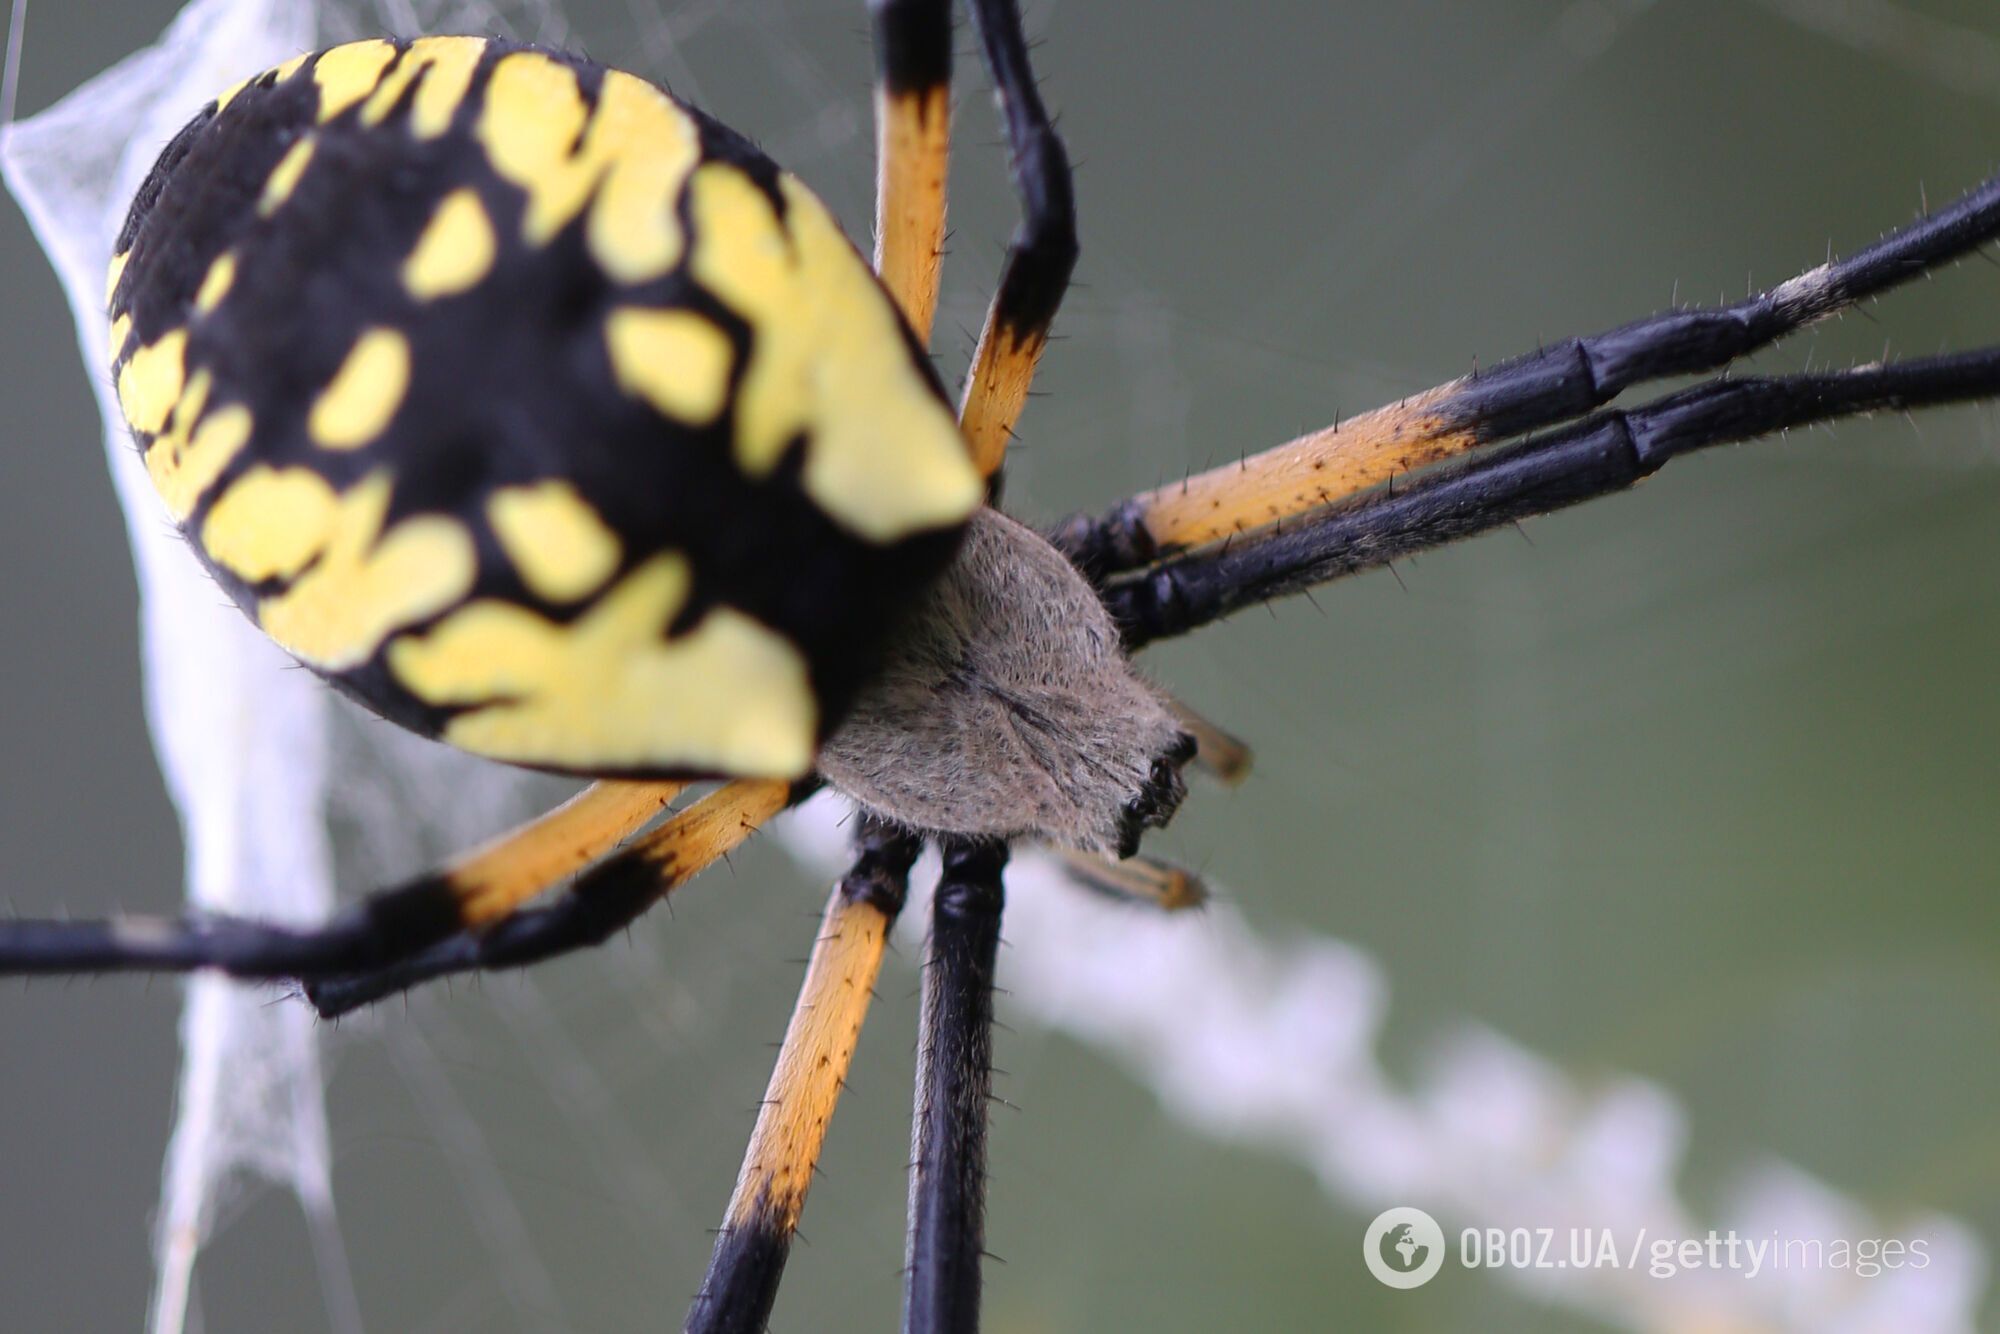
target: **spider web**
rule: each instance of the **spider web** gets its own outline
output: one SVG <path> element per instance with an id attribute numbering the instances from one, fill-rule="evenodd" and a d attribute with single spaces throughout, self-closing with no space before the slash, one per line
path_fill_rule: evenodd
<path id="1" fill-rule="evenodd" d="M 188 902 L 201 908 L 304 924 L 324 917 L 332 907 L 336 868 L 328 830 L 349 805 L 375 806 L 386 785 L 332 788 L 336 762 L 334 700 L 226 609 L 154 510 L 143 467 L 123 436 L 106 377 L 94 376 L 114 485 L 126 514 L 141 589 L 147 713 L 160 763 L 185 830 Z M 280 1182 L 296 1195 L 306 1215 L 331 1321 L 341 1331 L 362 1328 L 334 1213 L 319 1041 L 305 1007 L 270 1003 L 269 991 L 202 975 L 189 981 L 182 1023 L 183 1065 L 154 1238 L 158 1278 L 150 1320 L 153 1330 L 173 1334 L 187 1319 L 195 1258 L 239 1190 L 260 1181 Z M 417 32 L 426 19 L 409 3 L 318 5 L 288 0 L 203 0 L 186 8 L 156 45 L 117 65 L 32 121 L 8 127 L 4 173 L 69 292 L 84 349 L 101 347 L 106 332 L 96 290 L 125 207 L 157 149 L 219 87 L 367 25 Z M 508 785 L 502 776 L 471 772 L 455 776 L 465 805 L 425 816 L 462 834 L 493 822 L 490 804 L 479 799 Z M 499 17 L 490 5 L 426 6 L 437 24 L 484 27 Z M 446 759 L 412 752 L 383 768 L 415 780 Z M 107 123 L 128 128 L 124 137 L 101 133 Z M 385 838 L 395 839 L 394 818 L 381 824 Z"/>
<path id="2" fill-rule="evenodd" d="M 1578 1077 L 1476 1024 L 1436 1042 L 1413 1079 L 1391 1075 L 1379 1055 L 1390 990 L 1377 964 L 1344 942 L 1310 936 L 1273 944 L 1225 902 L 1196 923 L 1157 920 L 1078 895 L 1048 863 L 1027 854 L 1010 873 L 1009 1017 L 1069 1034 L 1111 1056 L 1201 1134 L 1258 1147 L 1314 1174 L 1333 1198 L 1359 1210 L 1416 1202 L 1460 1225 L 1585 1225 L 1690 1237 L 1714 1225 L 1796 1237 L 1880 1233 L 1851 1199 L 1780 1163 L 1747 1174 L 1718 1218 L 1700 1219 L 1675 1186 L 1691 1131 L 1674 1097 L 1640 1079 Z M 187 839 L 187 898 L 198 906 L 297 922 L 324 917 L 338 887 L 381 882 L 517 818 L 547 786 L 368 724 L 287 662 L 214 593 L 166 529 L 101 378 L 93 376 L 142 591 L 148 720 Z M 368 30 L 487 30 L 503 15 L 487 4 L 196 0 L 160 40 L 39 116 L 10 128 L 0 160 L 70 294 L 87 365 L 105 338 L 98 295 L 114 229 L 153 152 L 213 90 L 296 51 Z M 170 1334 L 188 1321 L 196 1254 L 261 1182 L 290 1190 L 307 1214 L 331 1324 L 361 1328 L 334 1212 L 322 1037 L 301 1005 L 272 1005 L 270 991 L 200 977 L 188 983 L 176 1125 L 163 1171 L 152 1328 Z M 1668 1284 L 1628 1270 L 1520 1276 L 1542 1298 L 1635 1330 L 1748 1325 L 1799 1330 L 1971 1330 L 1986 1260 L 1971 1232 L 1949 1219 L 1927 1215 L 1902 1224 L 1934 1239 L 1931 1267 L 1859 1286 L 1804 1271 L 1752 1285 L 1726 1275 L 1686 1274 Z M 562 1293 L 529 1223 L 487 1165 L 479 1118 L 444 1075 L 438 1049 L 470 1046 L 443 1007 L 425 1006 L 423 1026 L 399 1025 L 380 1035 L 390 1061 L 440 1134 L 509 1309 L 538 1324 L 563 1327 Z M 576 1054 L 560 1013 L 534 985 L 507 985 L 487 992 L 584 1131 L 604 1193 L 641 1217 L 684 1212 L 637 1130 L 619 1119 L 600 1063 Z M 853 98 L 828 96 L 825 77 L 789 25 L 779 21 L 765 39 L 779 78 L 803 108 L 772 153 L 793 164 L 867 133 Z M 1183 428 L 1172 372 L 1171 312 L 1141 289 L 1112 302 L 1109 334 L 1154 387 L 1136 395 L 1162 434 Z M 620 62 L 652 68 L 701 101 L 701 78 L 681 63 L 677 35 L 723 11 L 719 3 L 678 8 L 670 21 L 635 7 L 641 52 Z M 1575 6 L 1552 31 L 1538 76 L 1558 77 L 1615 38 L 1615 17 L 1634 8 Z M 840 867 L 842 809 L 823 799 L 780 827 L 780 839 L 821 876 Z M 642 937 L 609 965 L 617 986 L 649 971 L 652 949 Z M 526 36 L 561 41 L 566 29 L 553 9 L 518 6 Z M 468 1305 L 439 1312 L 438 1327 L 478 1323 L 486 1308 Z M 1505 113 L 1521 81 L 1509 75 L 1480 106 Z M 919 901 L 905 917 L 905 945 L 924 912 Z M 1584 12 L 1600 22 L 1581 40 L 1573 30 Z M 848 218 L 866 201 L 834 197 Z"/>

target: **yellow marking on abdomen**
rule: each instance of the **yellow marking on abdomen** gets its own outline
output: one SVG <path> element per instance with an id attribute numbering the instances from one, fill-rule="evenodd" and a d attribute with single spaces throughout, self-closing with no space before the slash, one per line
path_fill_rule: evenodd
<path id="1" fill-rule="evenodd" d="M 572 150 L 579 144 L 588 113 L 572 68 L 533 52 L 516 52 L 504 57 L 491 69 L 475 131 L 497 173 L 528 193 L 522 233 L 533 244 L 545 243 L 582 205 L 595 177 L 575 171 Z"/>
<path id="2" fill-rule="evenodd" d="M 214 114 L 218 115 L 252 82 L 261 75 L 261 71 L 259 75 L 253 75 L 240 80 L 215 97 Z"/>
<path id="3" fill-rule="evenodd" d="M 374 473 L 342 495 L 324 529 L 325 545 L 287 591 L 259 601 L 257 621 L 274 640 L 303 661 L 328 672 L 361 666 L 394 631 L 437 614 L 468 596 L 476 574 L 476 554 L 471 534 L 457 521 L 438 515 L 415 516 L 382 531 L 392 488 L 386 473 Z M 203 534 L 204 547 L 215 554 L 208 531 L 214 526 L 213 509 Z M 217 503 L 218 509 L 234 491 L 233 486 Z"/>
<path id="4" fill-rule="evenodd" d="M 215 409 L 200 420 L 185 446 L 180 446 L 177 454 L 163 450 L 158 441 L 146 456 L 150 474 L 167 508 L 177 521 L 186 520 L 202 497 L 248 442 L 254 426 L 249 408 L 239 404 Z"/>
<path id="5" fill-rule="evenodd" d="M 207 557 L 249 584 L 294 576 L 320 554 L 330 538 L 341 507 L 340 497 L 319 473 L 300 467 L 279 469 L 261 465 L 247 470 L 217 499 L 204 520 L 199 540 Z"/>
<path id="6" fill-rule="evenodd" d="M 273 85 L 286 79 L 296 72 L 310 56 L 309 52 L 291 58 L 270 70 L 263 71 L 239 81 L 217 96 L 213 113 L 219 116 L 226 107 L 249 86 L 261 79 L 268 73 L 273 76 Z"/>
<path id="7" fill-rule="evenodd" d="M 394 44 L 378 39 L 350 43 L 324 51 L 314 65 L 314 79 L 319 88 L 318 118 L 322 123 L 330 120 L 372 93 L 398 54 Z"/>
<path id="8" fill-rule="evenodd" d="M 441 200 L 400 271 L 404 287 L 417 300 L 429 300 L 462 292 L 478 284 L 491 270 L 497 247 L 494 229 L 476 189 L 468 186 L 455 189 Z"/>
<path id="9" fill-rule="evenodd" d="M 698 137 L 691 119 L 653 85 L 620 71 L 605 74 L 583 156 L 601 155 L 608 164 L 589 216 L 587 238 L 594 258 L 617 281 L 634 285 L 668 273 L 681 258 L 683 239 L 674 209 L 680 190 L 699 159 Z"/>
<path id="10" fill-rule="evenodd" d="M 115 363 L 124 349 L 131 335 L 132 321 L 130 314 L 121 314 L 110 322 L 108 333 L 108 359 Z"/>
<path id="11" fill-rule="evenodd" d="M 108 309 L 116 293 L 117 287 L 130 257 L 130 251 L 125 251 L 113 256 L 108 266 L 105 293 L 105 303 Z"/>
<path id="12" fill-rule="evenodd" d="M 252 420 L 248 407 L 236 403 L 209 411 L 207 402 L 212 386 L 212 373 L 201 368 L 189 380 L 170 417 L 167 429 L 154 437 L 146 447 L 144 459 L 150 479 L 175 521 L 186 521 L 202 497 L 251 438 Z"/>
<path id="13" fill-rule="evenodd" d="M 530 486 L 509 487 L 494 492 L 487 504 L 488 519 L 501 546 L 523 581 L 535 594 L 551 602 L 570 603 L 597 589 L 615 572 L 623 551 L 619 538 L 567 481 L 548 481 Z"/>
<path id="14" fill-rule="evenodd" d="M 316 147 L 316 139 L 309 134 L 293 143 L 273 169 L 262 190 L 257 207 L 260 216 L 268 217 L 275 213 L 290 197 L 313 157 Z"/>
<path id="15" fill-rule="evenodd" d="M 814 755 L 817 708 L 804 658 L 790 640 L 726 606 L 709 610 L 689 631 L 667 638 L 667 628 L 686 603 L 693 576 L 686 557 L 669 552 L 652 558 L 603 593 L 593 606 L 569 625 L 556 624 L 524 606 L 488 598 L 460 609 L 426 632 L 399 637 L 389 648 L 387 661 L 396 678 L 417 698 L 438 706 L 468 706 L 445 726 L 446 741 L 498 759 L 576 769 L 683 769 L 788 779 L 805 775 Z"/>
<path id="16" fill-rule="evenodd" d="M 790 176 L 780 178 L 788 212 L 782 228 L 767 198 L 742 171 L 711 163 L 698 170 L 690 187 L 697 240 L 689 260 L 696 278 L 752 325 L 752 352 L 737 395 L 735 452 L 739 465 L 753 478 L 768 476 L 792 438 L 808 433 L 802 482 L 810 497 L 834 518 L 870 541 L 882 543 L 964 521 L 983 502 L 983 483 L 969 463 L 955 421 L 913 362 L 897 311 L 819 201 Z"/>
<path id="17" fill-rule="evenodd" d="M 346 450 L 363 447 L 378 438 L 400 407 L 410 382 L 410 348 L 406 336 L 396 329 L 378 326 L 365 331 L 356 341 L 331 381 L 315 400 L 307 422 L 309 437 L 323 448 Z"/>
<path id="18" fill-rule="evenodd" d="M 361 124 L 372 127 L 384 121 L 420 77 L 430 95 L 420 92 L 411 104 L 412 127 L 418 138 L 433 138 L 443 132 L 464 95 L 486 45 L 481 38 L 449 36 L 420 38 L 410 44 L 369 95 L 360 113 Z"/>
<path id="19" fill-rule="evenodd" d="M 429 68 L 414 98 L 410 115 L 411 132 L 419 139 L 434 139 L 445 134 L 465 97 L 488 44 L 482 39 L 467 37 L 429 37 L 412 43 L 411 51 L 422 49 Z"/>
<path id="20" fill-rule="evenodd" d="M 661 414 L 694 426 L 707 425 L 719 415 L 728 398 L 733 353 L 727 335 L 710 320 L 687 310 L 626 307 L 614 310 L 606 322 L 606 346 L 615 376 L 622 389 L 646 400 Z"/>
<path id="21" fill-rule="evenodd" d="M 213 311 L 221 302 L 232 286 L 236 275 L 237 261 L 233 251 L 227 251 L 220 255 L 210 264 L 196 293 L 194 304 L 197 311 L 204 314 Z"/>
<path id="22" fill-rule="evenodd" d="M 185 329 L 176 329 L 133 352 L 118 373 L 117 386 L 121 408 L 128 422 L 136 431 L 153 434 L 162 430 L 185 385 L 187 372 L 185 356 L 188 336 Z"/>
<path id="23" fill-rule="evenodd" d="M 674 208 L 680 189 L 699 157 L 698 136 L 691 118 L 648 82 L 617 71 L 605 72 L 594 113 L 585 106 L 572 68 L 536 53 L 516 52 L 498 62 L 487 85 L 476 131 L 497 173 L 527 192 L 522 235 L 530 244 L 543 245 L 590 205 L 586 235 L 593 257 L 615 281 L 637 284 L 666 274 L 680 259 L 683 241 Z"/>

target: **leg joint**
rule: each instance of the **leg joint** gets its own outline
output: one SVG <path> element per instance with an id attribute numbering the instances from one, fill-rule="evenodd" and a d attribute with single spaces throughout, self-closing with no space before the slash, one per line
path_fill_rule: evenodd
<path id="1" fill-rule="evenodd" d="M 952 12 L 950 0 L 868 0 L 873 27 L 878 77 L 882 88 L 892 97 L 925 93 L 949 85 L 952 68 Z"/>
<path id="2" fill-rule="evenodd" d="M 913 831 L 873 816 L 863 816 L 861 829 L 856 839 L 857 858 L 839 884 L 840 893 L 848 902 L 865 903 L 892 919 L 899 914 L 906 901 L 909 871 L 922 846 L 921 837 Z"/>

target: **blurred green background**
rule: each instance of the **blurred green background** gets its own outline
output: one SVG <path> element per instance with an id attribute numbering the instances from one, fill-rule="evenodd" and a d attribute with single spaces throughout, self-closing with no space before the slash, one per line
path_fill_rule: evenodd
<path id="1" fill-rule="evenodd" d="M 1407 1071 L 1443 1032 L 1485 1023 L 1583 1079 L 1632 1073 L 1679 1097 L 1692 1125 L 1683 1194 L 1707 1209 L 1746 1171 L 1779 1156 L 1885 1216 L 1941 1208 L 2000 1242 L 2000 1005 L 1994 799 L 2000 792 L 2000 440 L 1991 411 L 1866 422 L 1681 462 L 1640 491 L 1340 586 L 1153 653 L 1150 668 L 1260 748 L 1248 787 L 1198 793 L 1160 848 L 1207 869 L 1267 936 L 1332 935 L 1375 957 L 1393 989 L 1384 1063 Z M 2000 157 L 2000 20 L 1975 1 L 1126 5 L 1034 4 L 1038 67 L 1077 159 L 1084 256 L 1009 478 L 1010 506 L 1042 520 L 1276 441 L 1557 336 L 1774 281 L 1976 183 Z M 545 1281 L 574 1330 L 673 1326 L 697 1281 L 796 981 L 822 887 L 768 846 L 685 892 L 628 945 L 540 972 L 535 986 L 461 986 L 340 1031 L 332 1099 L 338 1203 L 370 1329 L 538 1328 L 507 1293 Z M 1329 1199 L 1299 1165 L 1196 1136 L 1095 1052 L 1028 1027 L 1003 1034 L 990 1237 L 989 1322 L 994 1331 L 1603 1328 L 1457 1266 L 1415 1295 L 1377 1287 L 1355 1255 L 1369 1209 Z M 0 896 L 18 912 L 170 907 L 178 893 L 179 842 L 140 717 L 132 572 L 66 307 L 17 210 L 0 207 L 2 626 Z M 11 1330 L 134 1328 L 146 1307 L 149 1219 L 172 1107 L 178 988 L 116 981 L 0 988 L 0 1324 Z M 653 74 L 766 144 L 864 235 L 871 189 L 867 29 L 860 2 L 630 3 L 567 6 L 592 55 Z M 913 976 L 907 955 L 887 975 L 775 1320 L 781 1330 L 884 1329 L 898 1302 Z M 239 1208 L 200 1269 L 206 1329 L 315 1330 L 325 1319 L 296 1207 L 273 1193 Z M 940 353 L 951 376 L 962 366 L 1014 214 L 983 83 L 962 30 L 964 84 Z M 1779 369 L 2000 340 L 2000 272 L 1974 261 L 1759 361 Z M 99 0 L 30 14 L 21 103 L 31 113 L 159 32 L 167 0 Z"/>

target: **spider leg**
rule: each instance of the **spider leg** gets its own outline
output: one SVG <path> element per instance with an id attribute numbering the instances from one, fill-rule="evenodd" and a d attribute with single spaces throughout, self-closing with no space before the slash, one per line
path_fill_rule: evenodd
<path id="1" fill-rule="evenodd" d="M 990 1095 L 994 973 L 1004 899 L 1002 873 L 1009 852 L 1003 843 L 952 839 L 943 845 L 944 872 L 936 890 L 924 971 L 913 1142 L 904 1319 L 905 1334 L 971 1334 L 978 1329 L 984 1232 L 988 1104 Z"/>
<path id="2" fill-rule="evenodd" d="M 960 408 L 961 425 L 977 467 L 988 479 L 998 474 L 1078 254 L 1072 180 L 1066 149 L 1051 123 L 1036 86 L 1016 0 L 971 0 L 973 15 L 998 98 L 1009 145 L 1010 171 L 1023 209 L 972 359 Z M 1250 754 L 1247 746 L 1177 701 L 1174 706 L 1198 740 L 1197 762 L 1224 783 L 1234 784 L 1248 774 Z M 943 198 L 941 147 L 936 209 L 938 235 L 942 237 Z M 881 160 L 885 182 L 892 166 L 885 130 Z M 937 80 L 941 108 L 949 76 L 947 49 L 943 76 Z M 878 236 L 890 234 L 878 209 Z M 936 266 L 932 266 L 930 296 L 935 301 Z M 878 264 L 887 279 L 890 271 L 878 250 Z M 890 45 L 877 36 L 886 63 Z M 911 320 L 923 337 L 930 325 Z M 939 137 L 949 133 L 940 120 Z"/>
<path id="3" fill-rule="evenodd" d="M 989 478 L 998 472 L 1078 254 L 1071 174 L 1066 151 L 1040 101 L 1015 0 L 969 0 L 999 102 L 1009 146 L 1010 170 L 1022 209 L 1022 220 L 1010 241 L 1001 276 L 974 353 L 960 409 L 961 423 L 977 466 Z"/>
<path id="4" fill-rule="evenodd" d="M 950 146 L 952 35 L 950 0 L 870 0 L 876 67 L 875 115 L 877 136 L 876 270 L 903 312 L 920 345 L 928 347 L 938 298 L 946 215 L 946 196 Z"/>
<path id="5" fill-rule="evenodd" d="M 1228 732 L 1177 698 L 1169 697 L 1167 702 L 1184 729 L 1196 742 L 1195 763 L 1224 786 L 1236 787 L 1248 778 L 1255 756 L 1248 743 Z"/>
<path id="6" fill-rule="evenodd" d="M 801 988 L 702 1287 L 685 1325 L 690 1334 L 760 1333 L 767 1327 L 791 1241 L 873 992 L 890 929 L 905 900 L 909 870 L 922 845 L 915 834 L 866 818 L 857 835 L 857 860 L 832 891 Z"/>
<path id="7" fill-rule="evenodd" d="M 787 790 L 783 784 L 747 781 L 728 784 L 676 814 L 655 831 L 581 876 L 568 891 L 545 906 L 520 909 L 482 929 L 459 931 L 422 950 L 366 971 L 307 978 L 303 990 L 322 1018 L 333 1018 L 424 982 L 455 973 L 522 967 L 562 954 L 599 945 L 642 915 L 669 893 L 745 841 L 777 811 L 804 798 L 817 786 L 808 782 Z"/>
<path id="8" fill-rule="evenodd" d="M 1625 489 L 1679 456 L 1718 444 L 1746 441 L 1788 429 L 1881 410 L 1909 410 L 2000 395 L 2000 345 L 1965 353 L 1860 366 L 1843 371 L 1712 380 L 1632 409 L 1606 411 L 1389 491 L 1377 490 L 1277 535 L 1190 551 L 1106 586 L 1105 598 L 1132 647 L 1178 635 L 1239 610 L 1516 521 Z"/>
<path id="9" fill-rule="evenodd" d="M 449 883 L 461 904 L 464 925 L 474 927 L 501 919 L 519 905 L 600 857 L 671 804 L 689 785 L 684 782 L 631 782 L 608 780 L 596 782 L 544 815 L 455 859 L 437 875 Z"/>
<path id="10" fill-rule="evenodd" d="M 2000 237 L 2000 178 L 1995 178 L 1849 257 L 1833 260 L 1739 303 L 1674 309 L 1590 336 L 1570 338 L 1244 459 L 1128 499 L 1099 516 L 1077 516 L 1063 523 L 1054 539 L 1087 573 L 1100 577 L 1146 565 L 1159 556 L 1275 524 L 1469 450 L 1591 412 L 1637 382 L 1718 369 L 1803 327 L 1927 273 Z"/>
<path id="11" fill-rule="evenodd" d="M 1084 887 L 1114 900 L 1146 905 L 1169 913 L 1202 907 L 1209 900 L 1206 886 L 1196 874 L 1151 857 L 1141 855 L 1121 860 L 1065 849 L 1055 850 L 1069 876 Z"/>
<path id="12" fill-rule="evenodd" d="M 125 918 L 94 922 L 20 920 L 0 922 L 0 974 L 216 969 L 244 977 L 303 977 L 379 967 L 459 932 L 489 926 L 560 879 L 601 856 L 663 809 L 687 784 L 613 781 L 594 784 L 557 808 L 430 873 L 362 900 L 315 928 L 286 928 L 220 915 L 181 919 Z"/>

